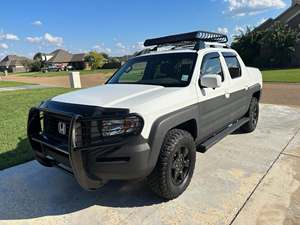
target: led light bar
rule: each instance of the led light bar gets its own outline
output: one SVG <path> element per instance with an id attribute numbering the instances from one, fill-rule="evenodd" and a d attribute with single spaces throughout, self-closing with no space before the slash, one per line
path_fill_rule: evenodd
<path id="1" fill-rule="evenodd" d="M 182 42 L 195 42 L 196 46 L 200 42 L 210 42 L 227 43 L 228 39 L 227 35 L 217 33 L 202 31 L 197 31 L 195 32 L 185 33 L 157 38 L 145 40 L 144 45 L 145 47 L 158 45 L 157 46 L 161 45 L 174 44 Z"/>

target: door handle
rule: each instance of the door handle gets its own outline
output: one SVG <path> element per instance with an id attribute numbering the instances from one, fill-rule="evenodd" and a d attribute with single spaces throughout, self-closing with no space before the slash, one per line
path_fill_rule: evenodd
<path id="1" fill-rule="evenodd" d="M 230 92 L 226 91 L 225 94 L 225 96 L 227 99 L 230 98 L 230 94 L 231 96 Z"/>

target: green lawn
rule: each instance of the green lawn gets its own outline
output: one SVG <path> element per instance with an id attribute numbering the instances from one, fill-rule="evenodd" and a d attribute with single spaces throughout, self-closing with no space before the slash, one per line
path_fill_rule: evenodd
<path id="1" fill-rule="evenodd" d="M 61 76 L 65 76 L 69 75 L 70 72 L 68 71 L 62 71 L 58 72 L 49 72 L 45 73 L 41 72 L 35 72 L 17 73 L 11 75 L 23 76 L 38 77 L 50 77 Z M 101 73 L 102 74 L 113 74 L 115 71 L 115 69 L 101 69 L 99 70 L 85 70 L 79 71 L 81 75 L 86 75 L 97 74 Z"/>
<path id="2" fill-rule="evenodd" d="M 292 83 L 300 83 L 300 69 L 285 69 L 281 70 L 267 70 L 262 72 L 263 74 L 263 78 L 264 82 L 273 82 Z"/>
<path id="3" fill-rule="evenodd" d="M 56 95 L 66 92 L 70 91 L 72 89 L 54 88 L 48 88 L 50 89 L 28 90 L 16 91 L 0 92 L 0 161 L 0 170 L 6 168 L 31 160 L 33 157 L 26 135 L 27 118 L 28 112 L 31 107 L 36 105 L 42 101 Z"/>
<path id="4" fill-rule="evenodd" d="M 29 85 L 28 83 L 24 83 L 11 81 L 1 81 L 0 79 L 0 88 L 5 87 L 14 87 L 18 86 Z"/>

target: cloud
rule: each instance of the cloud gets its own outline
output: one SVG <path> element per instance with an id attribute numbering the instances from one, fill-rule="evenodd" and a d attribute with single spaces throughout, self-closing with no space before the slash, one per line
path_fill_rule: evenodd
<path id="1" fill-rule="evenodd" d="M 8 45 L 4 43 L 0 43 L 0 49 L 8 49 Z"/>
<path id="2" fill-rule="evenodd" d="M 224 27 L 219 27 L 217 30 L 218 33 L 225 34 L 225 35 L 229 33 L 229 32 L 228 28 Z"/>
<path id="3" fill-rule="evenodd" d="M 32 23 L 32 25 L 37 26 L 42 26 L 44 24 L 39 20 L 35 21 Z"/>
<path id="4" fill-rule="evenodd" d="M 260 19 L 256 25 L 258 26 L 262 24 L 268 20 L 266 18 L 262 18 L 261 21 Z"/>
<path id="5" fill-rule="evenodd" d="M 42 42 L 43 41 L 43 37 L 27 37 L 26 40 L 30 43 L 34 44 L 38 44 Z"/>
<path id="6" fill-rule="evenodd" d="M 112 49 L 110 48 L 105 48 L 105 50 L 107 53 L 111 53 L 112 51 Z"/>
<path id="7" fill-rule="evenodd" d="M 235 35 L 236 34 L 245 33 L 246 32 L 246 28 L 240 26 L 236 26 L 234 30 Z"/>
<path id="8" fill-rule="evenodd" d="M 30 36 L 25 39 L 28 42 L 32 44 L 36 44 L 49 45 L 59 46 L 59 47 L 63 45 L 63 38 L 61 37 L 57 37 L 52 35 L 48 33 L 45 33 L 43 36 L 31 37 Z"/>
<path id="9" fill-rule="evenodd" d="M 44 38 L 45 42 L 52 45 L 58 46 L 62 46 L 63 44 L 63 38 L 61 37 L 56 37 L 48 33 L 45 33 Z"/>
<path id="10" fill-rule="evenodd" d="M 3 34 L 5 33 L 1 33 L 0 36 L 0 40 L 5 40 L 14 41 L 18 41 L 19 39 L 19 37 L 17 35 L 9 33 Z"/>
<path id="11" fill-rule="evenodd" d="M 254 15 L 268 10 L 275 9 L 280 9 L 286 7 L 286 3 L 282 0 L 224 0 L 224 2 L 228 3 L 228 10 L 223 13 L 229 14 L 235 16 L 239 16 Z"/>
<path id="12" fill-rule="evenodd" d="M 96 45 L 92 47 L 94 48 L 92 49 L 98 49 L 96 50 L 101 49 L 102 49 L 102 46 L 98 45 Z"/>
<path id="13" fill-rule="evenodd" d="M 97 45 L 93 46 L 93 49 L 99 51 L 99 52 L 110 53 L 112 52 L 112 49 L 107 47 L 104 47 L 106 46 L 102 43 L 101 45 Z"/>
<path id="14" fill-rule="evenodd" d="M 127 55 L 132 53 L 130 49 L 130 47 L 128 47 L 124 44 L 121 42 L 117 42 L 115 45 L 116 49 L 115 47 L 115 53 L 118 54 L 123 54 Z"/>
<path id="15" fill-rule="evenodd" d="M 26 37 L 26 41 L 32 44 L 40 44 L 47 45 L 62 46 L 63 44 L 63 38 L 61 37 L 57 37 L 52 35 L 48 33 L 46 33 L 42 36 L 34 37 Z"/>
<path id="16" fill-rule="evenodd" d="M 145 48 L 144 43 L 145 42 L 137 42 L 136 44 L 132 45 L 132 49 L 137 51 L 142 50 Z"/>
<path id="17" fill-rule="evenodd" d="M 127 48 L 123 43 L 119 42 L 117 44 L 116 42 L 116 47 L 123 50 L 126 50 Z"/>

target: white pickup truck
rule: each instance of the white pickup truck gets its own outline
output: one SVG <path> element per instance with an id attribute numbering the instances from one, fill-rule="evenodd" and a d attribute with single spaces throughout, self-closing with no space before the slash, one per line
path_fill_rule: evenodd
<path id="1" fill-rule="evenodd" d="M 228 40 L 226 35 L 208 32 L 198 31 L 148 40 L 144 44 L 148 48 L 129 60 L 104 85 L 64 94 L 43 102 L 30 110 L 28 121 L 28 136 L 37 160 L 44 166 L 57 166 L 72 173 L 83 188 L 89 190 L 97 189 L 110 180 L 122 180 L 146 178 L 152 190 L 164 199 L 174 199 L 186 190 L 191 180 L 195 165 L 196 151 L 204 152 L 227 135 L 239 129 L 242 133 L 255 131 L 259 115 L 259 104 L 262 88 L 262 76 L 258 69 L 246 67 L 237 53 L 225 44 Z"/>

